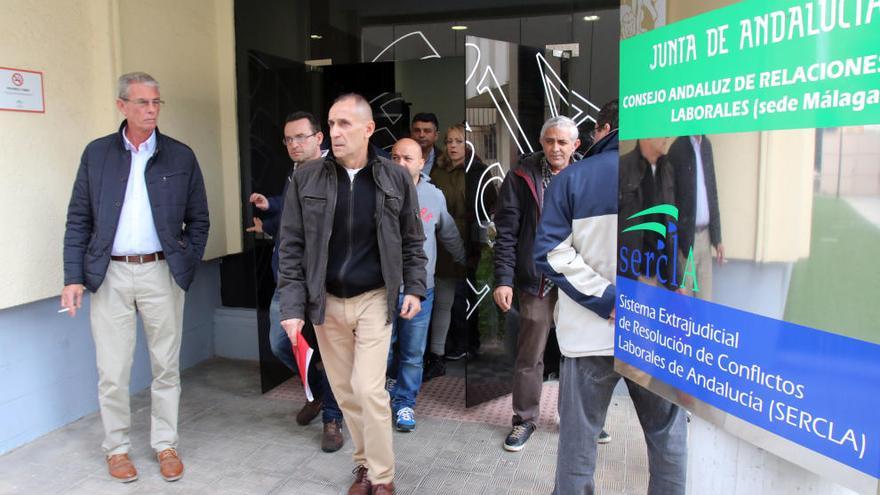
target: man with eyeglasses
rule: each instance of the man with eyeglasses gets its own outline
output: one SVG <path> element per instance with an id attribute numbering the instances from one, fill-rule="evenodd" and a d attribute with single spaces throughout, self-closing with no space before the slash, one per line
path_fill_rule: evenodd
<path id="1" fill-rule="evenodd" d="M 271 261 L 273 278 L 277 281 L 279 238 L 278 233 L 285 194 L 292 175 L 302 163 L 322 157 L 321 145 L 323 137 L 318 121 L 311 113 L 300 111 L 289 114 L 285 119 L 283 143 L 292 162 L 292 168 L 281 195 L 268 198 L 260 193 L 253 193 L 248 200 L 264 213 L 262 219 L 253 217 L 254 226 L 245 229 L 249 232 L 266 233 L 274 238 L 275 246 Z M 340 449 L 344 442 L 342 427 L 343 416 L 337 404 L 322 364 L 317 364 L 320 360 L 317 343 L 312 337 L 311 344 L 317 353 L 313 361 L 316 365 L 309 374 L 314 400 L 306 403 L 296 416 L 296 422 L 303 426 L 308 425 L 322 410 L 323 430 L 321 445 L 322 450 L 326 452 L 334 452 Z M 298 369 L 289 337 L 281 326 L 279 296 L 277 290 L 272 299 L 269 312 L 270 324 L 269 340 L 273 354 L 295 373 Z M 313 327 L 309 324 L 308 333 L 313 337 Z"/>
<path id="2" fill-rule="evenodd" d="M 162 476 L 167 482 L 181 479 L 184 469 L 177 452 L 180 385 L 179 363 L 185 295 L 203 255 L 208 236 L 209 216 L 203 177 L 193 151 L 188 146 L 159 132 L 156 124 L 162 103 L 158 82 L 145 72 L 132 72 L 119 77 L 116 106 L 125 117 L 118 131 L 88 144 L 83 153 L 70 200 L 64 242 L 64 284 L 60 304 L 73 317 L 81 307 L 85 290 L 90 290 L 90 323 L 96 351 L 100 411 L 104 429 L 103 449 L 111 478 L 125 483 L 137 480 L 137 471 L 128 456 L 130 448 L 130 373 L 136 339 L 136 313 L 141 315 L 150 355 L 153 379 L 151 387 L 151 445 L 156 454 Z"/>

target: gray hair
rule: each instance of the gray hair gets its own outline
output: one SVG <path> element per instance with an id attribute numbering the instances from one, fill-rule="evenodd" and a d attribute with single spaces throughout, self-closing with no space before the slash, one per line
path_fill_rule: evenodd
<path id="1" fill-rule="evenodd" d="M 158 90 L 159 88 L 159 83 L 150 75 L 144 72 L 131 72 L 122 75 L 119 77 L 117 87 L 117 98 L 125 100 L 128 96 L 130 84 L 143 84 L 154 87 Z"/>
<path id="2" fill-rule="evenodd" d="M 549 119 L 544 123 L 541 129 L 540 135 L 541 139 L 545 136 L 546 132 L 553 128 L 566 128 L 570 129 L 570 136 L 572 141 L 578 140 L 579 134 L 577 125 L 571 118 L 563 116 L 557 116 Z"/>

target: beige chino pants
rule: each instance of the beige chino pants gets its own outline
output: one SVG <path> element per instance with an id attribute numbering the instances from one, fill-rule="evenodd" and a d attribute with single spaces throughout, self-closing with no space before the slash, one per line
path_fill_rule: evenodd
<path id="1" fill-rule="evenodd" d="M 692 282 L 689 277 L 686 285 L 689 295 L 708 301 L 712 301 L 713 285 L 713 259 L 709 230 L 703 229 L 695 232 L 694 237 L 693 251 L 697 282 L 699 291 L 695 293 L 691 290 Z M 683 269 L 687 269 L 687 262 L 686 253 L 679 252 L 679 262 Z"/>
<path id="2" fill-rule="evenodd" d="M 106 455 L 126 453 L 130 450 L 129 430 L 131 426 L 129 385 L 137 331 L 136 314 L 141 314 L 149 351 L 153 379 L 151 386 L 151 446 L 157 452 L 178 446 L 177 422 L 180 391 L 179 356 L 181 341 L 185 292 L 174 281 L 166 260 L 140 264 L 111 261 L 105 279 L 96 293 L 91 296 L 91 328 L 96 349 L 99 403 L 105 436 L 102 447 Z"/>
<path id="3" fill-rule="evenodd" d="M 384 387 L 392 324 L 388 323 L 386 289 L 382 288 L 366 292 L 358 296 L 342 299 L 327 293 L 326 297 L 324 325 L 316 325 L 316 334 L 323 361 L 331 386 L 349 429 L 354 447 L 353 457 L 355 464 L 367 467 L 369 480 L 376 485 L 391 482 L 394 476 L 394 463 L 389 396 Z"/>

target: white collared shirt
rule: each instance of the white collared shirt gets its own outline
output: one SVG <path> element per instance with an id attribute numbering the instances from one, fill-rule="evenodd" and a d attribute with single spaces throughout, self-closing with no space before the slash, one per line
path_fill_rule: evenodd
<path id="1" fill-rule="evenodd" d="M 145 169 L 148 161 L 154 153 L 156 148 L 156 134 L 155 129 L 148 139 L 137 148 L 128 139 L 123 128 L 122 134 L 126 148 L 131 154 L 131 167 L 112 250 L 112 256 L 150 254 L 163 250 L 155 226 L 145 180 Z"/>
<path id="2" fill-rule="evenodd" d="M 423 169 L 423 173 L 429 176 L 434 164 L 435 160 L 435 149 L 432 145 L 432 147 L 426 159 L 425 158 L 425 163 Z"/>
<path id="3" fill-rule="evenodd" d="M 690 139 L 695 156 L 696 164 L 696 189 L 695 222 L 695 227 L 707 227 L 710 221 L 710 214 L 708 204 L 707 190 L 705 182 L 705 178 L 701 153 L 701 138 L 691 136 Z"/>

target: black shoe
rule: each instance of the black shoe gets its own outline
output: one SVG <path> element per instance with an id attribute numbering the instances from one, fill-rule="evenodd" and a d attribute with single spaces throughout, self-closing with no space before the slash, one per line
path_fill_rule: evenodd
<path id="1" fill-rule="evenodd" d="M 503 446 L 506 451 L 517 452 L 523 449 L 524 446 L 536 429 L 536 425 L 530 421 L 525 421 L 514 426 L 511 432 L 506 438 Z"/>
<path id="2" fill-rule="evenodd" d="M 458 361 L 468 356 L 468 351 L 453 351 L 447 353 L 444 357 L 445 360 L 450 361 Z"/>
<path id="3" fill-rule="evenodd" d="M 443 376 L 446 374 L 446 366 L 442 357 L 429 352 L 425 361 L 422 381 L 426 382 L 436 377 Z"/>
<path id="4" fill-rule="evenodd" d="M 612 438 L 610 434 L 603 429 L 602 429 L 599 435 L 597 443 L 600 444 L 607 444 L 611 442 Z"/>

